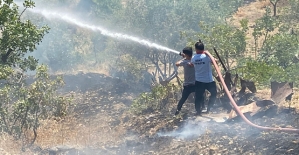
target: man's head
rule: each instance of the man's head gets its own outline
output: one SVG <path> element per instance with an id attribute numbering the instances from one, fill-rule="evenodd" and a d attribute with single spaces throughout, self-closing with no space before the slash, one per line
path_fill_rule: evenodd
<path id="1" fill-rule="evenodd" d="M 192 52 L 192 47 L 185 47 L 183 50 L 183 54 L 184 52 L 185 56 L 192 57 L 193 51 Z"/>
<path id="2" fill-rule="evenodd" d="M 197 53 L 203 52 L 204 50 L 204 45 L 199 38 L 199 41 L 195 43 L 195 48 Z"/>

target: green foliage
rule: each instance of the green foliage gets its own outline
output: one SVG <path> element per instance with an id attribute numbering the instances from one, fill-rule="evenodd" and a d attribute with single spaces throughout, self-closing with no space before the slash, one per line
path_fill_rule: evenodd
<path id="1" fill-rule="evenodd" d="M 262 62 L 269 67 L 264 68 L 267 71 L 264 71 L 278 76 L 275 80 L 280 81 L 285 81 L 289 80 L 293 82 L 294 79 L 290 78 L 294 71 L 294 70 L 290 69 L 294 65 L 296 65 L 294 61 L 293 61 L 296 54 L 298 54 L 299 44 L 297 36 L 288 32 L 291 26 L 284 23 L 285 22 L 280 22 L 280 19 L 270 16 L 271 12 L 270 8 L 266 8 L 266 12 L 264 16 L 260 19 L 256 21 L 256 26 L 255 24 L 253 35 L 256 41 L 255 48 L 257 53 L 258 50 L 259 54 L 257 57 L 257 60 Z M 260 38 L 262 38 L 262 44 L 260 45 L 256 42 Z M 275 31 L 275 30 L 280 30 L 276 33 L 272 34 L 270 33 Z M 262 67 L 260 66 L 262 71 L 265 66 Z M 278 71 L 277 68 L 281 68 Z M 255 76 L 260 76 L 259 74 Z M 261 48 L 258 48 L 259 45 Z M 270 76 L 265 76 L 268 77 Z"/>
<path id="2" fill-rule="evenodd" d="M 288 11 L 288 15 L 286 20 L 288 20 L 292 21 L 294 22 L 292 23 L 297 22 L 299 21 L 299 0 L 289 0 L 290 6 L 291 7 L 287 9 Z"/>
<path id="3" fill-rule="evenodd" d="M 125 3 L 127 4 L 121 14 L 126 16 L 121 16 L 120 20 L 126 21 L 125 29 L 134 32 L 149 39 L 153 39 L 153 41 L 160 43 L 173 48 L 181 47 L 179 33 L 181 31 L 195 32 L 201 30 L 198 26 L 198 22 L 203 21 L 210 25 L 214 25 L 217 23 L 223 23 L 225 18 L 237 9 L 238 6 L 242 5 L 243 1 L 239 0 L 235 1 L 228 1 L 220 0 L 222 1 L 210 0 L 187 0 L 182 0 L 178 1 L 168 0 L 163 1 L 155 0 L 145 0 L 141 1 L 133 0 L 129 0 Z"/>
<path id="4" fill-rule="evenodd" d="M 12 68 L 7 65 L 0 65 L 0 79 L 6 79 L 12 74 L 13 70 Z"/>
<path id="5" fill-rule="evenodd" d="M 186 44 L 180 37 L 180 31 L 190 30 L 190 32 L 199 31 L 198 22 L 201 21 L 214 25 L 219 22 L 223 23 L 229 14 L 237 10 L 237 7 L 243 4 L 242 0 L 231 1 L 203 0 L 198 1 L 194 0 L 189 1 L 185 0 L 176 1 L 170 0 L 161 1 L 157 0 L 128 0 L 124 1 L 118 0 L 81 0 L 76 2 L 68 0 L 38 0 L 38 4 L 42 7 L 46 5 L 52 8 L 66 7 L 68 3 L 69 8 L 77 11 L 75 16 L 81 16 L 80 13 L 84 14 L 84 19 L 104 27 L 108 28 L 108 30 L 121 32 L 144 39 L 175 49 L 180 49 Z M 141 63 L 152 63 L 151 60 L 143 59 L 150 53 L 161 53 L 147 47 L 124 41 L 111 41 L 111 38 L 107 39 L 99 33 L 89 32 L 81 33 L 82 29 L 75 26 L 71 26 L 61 20 L 54 19 L 50 22 L 39 15 L 31 13 L 26 15 L 26 19 L 30 19 L 41 25 L 47 24 L 51 29 L 50 34 L 45 37 L 42 44 L 38 48 L 38 54 L 35 54 L 41 61 L 49 65 L 52 70 L 64 70 L 75 69 L 77 65 L 84 64 L 90 64 L 95 61 L 95 64 L 102 65 L 98 62 L 105 64 L 109 63 L 111 59 L 115 59 L 122 54 L 129 54 L 137 60 L 145 60 Z M 166 62 L 170 64 L 177 59 L 168 59 Z M 110 60 L 104 61 L 102 60 L 108 56 Z M 99 38 L 100 42 L 93 38 Z M 127 44 L 125 49 L 123 43 Z M 113 51 L 114 55 L 109 55 Z M 76 39 L 78 35 L 80 39 Z"/>
<path id="6" fill-rule="evenodd" d="M 252 34 L 254 38 L 255 42 L 255 52 L 259 51 L 259 45 L 258 41 L 260 37 L 264 37 L 262 40 L 262 46 L 264 46 L 267 41 L 267 40 L 269 37 L 269 33 L 274 31 L 279 25 L 279 23 L 276 19 L 275 17 L 271 16 L 271 10 L 268 6 L 266 9 L 266 13 L 265 14 L 262 18 L 257 20 L 255 24 L 254 30 Z"/>
<path id="7" fill-rule="evenodd" d="M 33 56 L 28 54 L 36 49 L 36 45 L 40 43 L 45 34 L 48 33 L 49 27 L 43 27 L 39 28 L 30 21 L 28 20 L 21 20 L 21 17 L 25 10 L 34 6 L 34 2 L 30 0 L 26 0 L 23 4 L 25 8 L 20 14 L 17 6 L 13 2 L 13 0 L 8 0 L 4 1 L 0 1 L 0 29 L 1 33 L 0 42 L 0 78 L 1 82 L 0 89 L 0 131 L 5 131 L 19 139 L 26 130 L 33 130 L 35 136 L 33 142 L 35 141 L 37 134 L 37 129 L 41 120 L 53 117 L 61 117 L 65 116 L 71 99 L 56 95 L 58 89 L 64 85 L 62 78 L 61 76 L 56 79 L 51 79 L 47 72 L 48 71 L 46 66 L 37 66 L 39 62 Z M 26 82 L 24 73 L 28 70 L 36 71 L 36 67 L 38 67 L 34 82 L 28 86 Z"/>
<path id="8" fill-rule="evenodd" d="M 205 41 L 205 46 L 211 50 L 212 47 L 216 47 L 217 49 L 221 50 L 225 53 L 230 57 L 236 57 L 241 56 L 244 54 L 246 46 L 246 29 L 238 29 L 230 26 L 226 24 L 219 24 L 213 27 L 211 27 L 207 24 L 202 23 L 201 22 L 200 27 L 203 31 L 203 33 L 202 34 L 198 34 L 199 38 L 203 38 L 204 43 Z M 243 23 L 246 24 L 246 22 Z"/>
<path id="9" fill-rule="evenodd" d="M 279 20 L 282 24 L 284 29 L 284 32 L 289 32 L 292 34 L 297 36 L 297 40 L 299 40 L 299 5 L 299 0 L 288 0 L 288 4 L 290 4 L 285 6 L 281 9 L 283 10 L 280 16 L 279 15 Z"/>
<path id="10" fill-rule="evenodd" d="M 283 33 L 278 33 L 268 38 L 268 39 L 264 46 L 263 46 L 261 50 L 262 50 L 259 56 L 259 59 L 271 64 L 279 66 L 285 69 L 286 68 L 294 64 L 293 61 L 295 55 L 299 53 L 299 42 L 297 41 L 297 37 L 294 35 Z"/>
<path id="11" fill-rule="evenodd" d="M 36 48 L 36 44 L 39 44 L 43 37 L 48 31 L 49 27 L 43 27 L 39 28 L 28 20 L 24 22 L 20 20 L 20 16 L 18 11 L 18 7 L 11 1 L 1 1 L 2 3 L 0 7 L 0 29 L 1 33 L 0 42 L 0 52 L 1 50 L 0 57 L 1 55 L 0 65 L 7 65 L 0 68 L 14 67 L 18 67 L 25 71 L 29 69 L 30 70 L 34 70 L 37 65 L 37 60 L 30 56 L 26 58 L 25 55 L 28 51 L 33 52 Z M 25 9 L 33 7 L 34 3 L 30 0 L 25 0 L 24 5 Z"/>
<path id="12" fill-rule="evenodd" d="M 209 7 L 211 8 L 211 13 L 216 14 L 213 16 L 220 18 L 220 19 L 224 19 L 231 15 L 233 12 L 237 11 L 239 7 L 243 5 L 244 1 L 242 0 L 235 0 L 231 1 L 223 0 L 208 0 Z"/>
<path id="13" fill-rule="evenodd" d="M 166 105 L 169 104 L 170 100 L 170 94 L 176 92 L 178 92 L 180 88 L 178 86 L 174 86 L 170 84 L 168 86 L 164 86 L 158 85 L 153 87 L 151 91 L 152 92 L 145 92 L 140 94 L 139 97 L 134 100 L 131 106 L 131 108 L 130 110 L 135 114 L 141 114 L 157 110 L 162 111 L 160 110 L 166 109 Z"/>
<path id="14" fill-rule="evenodd" d="M 275 65 L 269 65 L 265 62 L 251 59 L 245 59 L 245 62 L 244 60 L 239 62 L 238 66 L 235 70 L 239 75 L 241 78 L 252 81 L 259 85 L 268 85 L 271 83 L 269 82 L 275 80 L 278 81 L 282 81 L 285 77 L 285 72 L 282 68 Z"/>
<path id="15" fill-rule="evenodd" d="M 248 58 L 246 59 L 242 59 L 242 60 L 238 62 L 238 66 L 233 69 L 236 73 L 238 73 L 241 78 L 244 79 L 253 81 L 259 86 L 269 86 L 269 85 L 271 81 L 284 82 L 294 82 L 295 86 L 299 86 L 299 74 L 297 71 L 298 66 L 299 68 L 299 63 L 294 64 L 289 66 L 285 68 L 278 66 L 275 64 L 270 64 L 264 61 L 260 60 L 255 60 Z"/>
<path id="16" fill-rule="evenodd" d="M 57 90 L 62 87 L 64 83 L 61 76 L 55 79 L 51 79 L 47 72 L 47 67 L 42 65 L 37 68 L 37 72 L 35 76 L 35 81 L 27 87 L 25 81 L 18 79 L 22 78 L 22 74 L 16 72 L 11 78 L 9 83 L 0 89 L 0 117 L 1 115 L 0 124 L 0 130 L 8 133 L 17 137 L 20 137 L 24 131 L 29 130 L 33 130 L 36 136 L 36 131 L 39 126 L 41 120 L 46 119 L 53 117 L 62 117 L 66 115 L 70 101 L 70 99 L 57 95 Z"/>
<path id="17" fill-rule="evenodd" d="M 246 48 L 246 33 L 248 28 L 247 23 L 248 25 L 248 20 L 245 19 L 241 21 L 241 24 L 243 26 L 239 29 L 231 26 L 227 24 L 219 24 L 214 26 L 210 26 L 209 24 L 202 22 L 200 23 L 200 27 L 202 31 L 202 32 L 195 35 L 203 41 L 207 50 L 208 50 L 212 53 L 214 53 L 212 48 L 215 47 L 218 51 L 221 57 L 224 58 L 226 62 L 228 67 L 230 67 L 229 59 L 232 62 L 236 61 L 236 60 L 244 55 Z M 193 47 L 194 45 L 197 40 L 192 40 L 190 37 L 189 40 L 188 45 Z M 186 33 L 184 37 L 187 37 Z"/>
<path id="18" fill-rule="evenodd" d="M 95 4 L 94 6 L 93 4 L 93 9 L 95 13 L 95 16 L 96 14 L 99 18 L 99 16 L 103 18 L 106 18 L 113 14 L 122 8 L 122 7 L 121 3 L 122 4 L 121 0 L 92 0 Z"/>
<path id="19" fill-rule="evenodd" d="M 285 81 L 293 82 L 297 83 L 298 82 L 296 77 L 297 73 L 293 67 L 298 65 L 295 59 L 295 55 L 298 55 L 299 47 L 298 36 L 295 34 L 289 32 L 290 29 L 293 29 L 293 25 L 290 25 L 283 20 L 279 18 L 271 16 L 271 9 L 267 6 L 265 15 L 261 18 L 256 21 L 252 35 L 255 41 L 255 48 L 256 60 L 248 59 L 244 59 L 237 64 L 242 67 L 237 69 L 240 74 L 240 71 L 244 79 L 255 81 L 261 85 L 269 85 L 270 81 L 287 82 Z"/>
<path id="20" fill-rule="evenodd" d="M 297 64 L 294 64 L 290 66 L 285 69 L 285 77 L 284 81 L 287 81 L 294 82 L 296 87 L 299 87 L 299 74 L 298 70 L 299 66 L 299 63 L 295 63 Z"/>

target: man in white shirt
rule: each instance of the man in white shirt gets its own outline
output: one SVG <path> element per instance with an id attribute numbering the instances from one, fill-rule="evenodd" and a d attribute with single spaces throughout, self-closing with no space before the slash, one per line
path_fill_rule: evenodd
<path id="1" fill-rule="evenodd" d="M 211 58 L 206 55 L 205 52 L 204 48 L 204 44 L 203 44 L 200 39 L 195 45 L 196 54 L 192 57 L 191 62 L 191 63 L 194 67 L 195 71 L 195 108 L 197 112 L 196 115 L 201 115 L 202 111 L 202 108 L 204 103 L 202 98 L 205 91 L 206 90 L 208 90 L 211 94 L 208 104 L 207 111 L 208 114 L 210 110 L 210 109 L 213 105 L 216 99 L 217 93 L 216 84 L 213 78 L 212 71 L 212 67 L 211 62 L 212 64 Z"/>

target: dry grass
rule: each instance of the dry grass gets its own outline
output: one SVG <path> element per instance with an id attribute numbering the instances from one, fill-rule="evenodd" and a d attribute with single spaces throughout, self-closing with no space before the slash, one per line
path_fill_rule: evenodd
<path id="1" fill-rule="evenodd" d="M 56 146 L 66 146 L 73 147 L 78 149 L 83 148 L 100 148 L 105 149 L 104 146 L 115 146 L 122 142 L 122 137 L 126 131 L 123 126 L 116 126 L 109 124 L 116 119 L 104 111 L 94 116 L 86 116 L 84 120 L 79 121 L 74 117 L 70 116 L 62 120 L 51 120 L 41 121 L 41 124 L 38 130 L 38 135 L 35 144 L 42 149 L 47 149 L 52 148 Z M 33 136 L 32 132 L 27 132 L 26 134 L 27 140 L 15 140 L 10 136 L 5 134 L 1 136 L 0 147 L 0 153 L 1 155 L 6 153 L 13 154 L 32 155 L 33 153 L 28 150 L 27 148 L 25 152 L 21 151 L 24 144 L 28 144 L 32 141 Z M 117 111 L 121 107 L 117 106 L 114 106 L 113 110 Z"/>
<path id="2" fill-rule="evenodd" d="M 252 26 L 256 20 L 262 17 L 265 12 L 265 10 L 264 8 L 271 5 L 269 1 L 255 1 L 257 2 L 253 2 L 242 7 L 238 8 L 238 10 L 232 17 L 233 22 L 232 24 L 237 26 L 241 26 L 240 25 L 239 21 L 243 19 L 248 19 L 249 21 L 249 26 Z"/>
<path id="3" fill-rule="evenodd" d="M 7 134 L 4 133 L 0 135 L 0 154 L 3 155 L 20 155 L 18 154 L 27 155 L 33 155 L 33 151 L 32 153 L 29 149 L 25 149 L 24 151 L 22 151 L 23 143 L 28 143 L 28 141 L 24 140 L 24 142 L 21 141 L 23 140 L 16 140 L 11 136 Z"/>
<path id="4" fill-rule="evenodd" d="M 120 127 L 114 127 L 110 126 L 109 121 L 110 118 L 106 115 L 101 115 L 103 116 L 98 116 L 94 118 L 88 118 L 84 124 L 79 122 L 74 118 L 68 118 L 64 120 L 58 121 L 53 120 L 45 121 L 39 130 L 39 134 L 36 142 L 40 147 L 44 148 L 50 148 L 59 145 L 64 145 L 78 148 L 89 147 L 101 148 L 102 146 L 109 145 L 116 145 L 120 141 L 121 135 L 123 135 L 125 131 Z"/>

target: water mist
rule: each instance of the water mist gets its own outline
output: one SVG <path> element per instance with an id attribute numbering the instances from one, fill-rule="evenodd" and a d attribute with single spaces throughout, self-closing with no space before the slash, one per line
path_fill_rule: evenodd
<path id="1" fill-rule="evenodd" d="M 50 19 L 55 18 L 63 20 L 66 22 L 77 25 L 78 26 L 87 29 L 99 32 L 103 35 L 111 37 L 116 39 L 120 39 L 129 40 L 151 48 L 155 48 L 159 50 L 165 51 L 172 52 L 176 54 L 179 54 L 180 52 L 166 47 L 140 38 L 121 33 L 112 32 L 112 31 L 106 29 L 99 26 L 89 24 L 85 22 L 79 20 L 71 16 L 66 13 L 48 10 L 44 9 L 40 9 L 34 8 L 33 9 L 29 8 L 27 10 L 33 13 L 39 14 L 44 16 L 45 18 Z M 19 6 L 23 6 L 21 5 L 17 3 Z"/>

